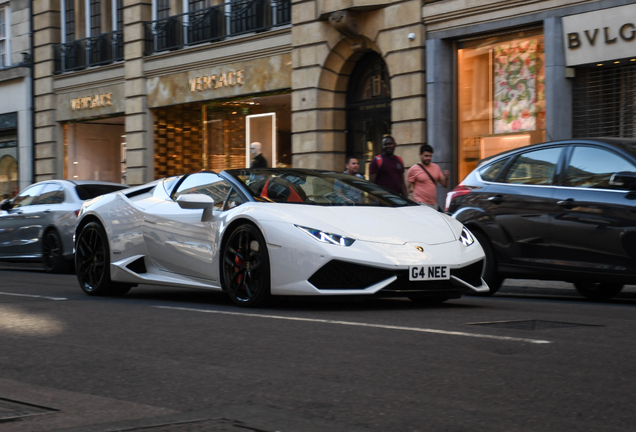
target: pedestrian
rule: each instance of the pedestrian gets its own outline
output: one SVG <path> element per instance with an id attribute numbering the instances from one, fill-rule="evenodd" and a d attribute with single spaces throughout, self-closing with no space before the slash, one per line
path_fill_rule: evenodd
<path id="1" fill-rule="evenodd" d="M 413 199 L 420 204 L 427 205 L 438 210 L 440 209 L 437 200 L 437 183 L 441 184 L 444 187 L 448 187 L 449 181 L 449 170 L 442 171 L 438 165 L 432 162 L 434 150 L 431 145 L 425 144 L 420 147 L 420 156 L 421 162 L 414 165 L 407 171 L 407 179 L 409 190 L 413 192 Z"/>
<path id="2" fill-rule="evenodd" d="M 382 140 L 382 154 L 378 155 L 373 158 L 369 168 L 369 177 L 370 181 L 386 188 L 399 195 L 408 197 L 408 193 L 404 179 L 404 164 L 401 158 L 394 154 L 396 143 L 392 136 L 385 136 Z"/>
<path id="3" fill-rule="evenodd" d="M 266 158 L 262 156 L 261 151 L 262 153 L 262 146 L 260 142 L 254 142 L 250 144 L 250 153 L 252 157 L 250 168 L 267 168 L 268 166 Z"/>
<path id="4" fill-rule="evenodd" d="M 357 158 L 356 157 L 348 156 L 346 162 L 346 166 L 345 164 L 346 170 L 343 172 L 346 174 L 355 176 L 359 178 L 365 178 L 360 174 L 359 173 L 359 162 Z"/>

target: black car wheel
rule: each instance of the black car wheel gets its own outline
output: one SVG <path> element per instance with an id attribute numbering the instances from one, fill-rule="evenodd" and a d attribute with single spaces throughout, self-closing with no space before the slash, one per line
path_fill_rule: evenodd
<path id="1" fill-rule="evenodd" d="M 496 293 L 500 288 L 503 282 L 503 278 L 497 274 L 497 263 L 492 246 L 487 237 L 480 231 L 474 229 L 473 234 L 481 245 L 485 255 L 485 266 L 483 276 L 484 281 L 488 284 L 490 291 L 483 293 L 472 292 L 470 295 L 477 296 L 490 296 Z"/>
<path id="2" fill-rule="evenodd" d="M 222 255 L 223 259 L 221 271 L 223 287 L 235 304 L 246 307 L 254 307 L 263 305 L 268 299 L 270 294 L 270 268 L 267 248 L 264 238 L 258 229 L 249 223 L 239 226 L 231 233 L 224 246 Z"/>
<path id="3" fill-rule="evenodd" d="M 622 284 L 603 283 L 587 282 L 578 282 L 574 284 L 579 293 L 588 299 L 598 301 L 607 300 L 619 294 L 623 288 Z"/>
<path id="4" fill-rule="evenodd" d="M 57 232 L 53 228 L 45 233 L 42 242 L 42 253 L 43 251 L 42 261 L 44 266 L 44 270 L 49 273 L 63 273 L 68 271 L 69 266 L 62 253 L 62 245 L 61 240 Z"/>
<path id="5" fill-rule="evenodd" d="M 107 236 L 102 226 L 96 222 L 89 222 L 82 230 L 77 240 L 76 245 L 75 263 L 77 278 L 82 289 L 86 294 L 94 296 L 105 296 L 124 295 L 131 289 L 132 285 L 112 282 L 110 275 L 110 267 L 109 250 Z"/>

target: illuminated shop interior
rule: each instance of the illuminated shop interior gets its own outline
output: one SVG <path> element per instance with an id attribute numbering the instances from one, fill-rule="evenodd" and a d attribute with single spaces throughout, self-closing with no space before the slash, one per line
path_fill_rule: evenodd
<path id="1" fill-rule="evenodd" d="M 80 122 L 69 122 L 64 125 L 64 178 L 72 180 L 87 180 L 104 181 L 118 183 L 126 183 L 125 154 L 125 116 L 97 119 Z"/>
<path id="2" fill-rule="evenodd" d="M 203 169 L 218 172 L 228 169 L 249 167 L 250 162 L 248 142 L 259 141 L 262 145 L 262 153 L 270 167 L 291 167 L 291 93 L 286 93 L 239 99 L 225 100 L 212 102 L 183 104 L 153 110 L 154 118 L 155 153 L 155 178 L 162 178 L 168 176 L 198 171 Z"/>
<path id="3" fill-rule="evenodd" d="M 459 178 L 462 179 L 475 168 L 479 160 L 503 151 L 545 141 L 545 96 L 544 39 L 542 33 L 538 30 L 461 42 L 458 47 L 458 119 L 459 149 L 458 154 Z"/>

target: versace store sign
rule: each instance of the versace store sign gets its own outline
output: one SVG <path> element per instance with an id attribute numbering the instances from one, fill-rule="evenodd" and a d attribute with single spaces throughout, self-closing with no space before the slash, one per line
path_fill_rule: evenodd
<path id="1" fill-rule="evenodd" d="M 59 121 L 65 121 L 98 116 L 110 115 L 125 112 L 124 84 L 115 84 L 113 85 L 85 90 L 57 94 L 57 112 L 56 116 Z"/>
<path id="2" fill-rule="evenodd" d="M 628 61 L 636 57 L 636 4 L 629 5 L 569 16 L 563 17 L 563 34 L 566 51 L 566 65 L 571 66 L 597 63 L 605 61 L 626 59 Z"/>
<path id="3" fill-rule="evenodd" d="M 147 99 L 149 108 L 154 108 L 171 105 L 238 97 L 262 92 L 287 89 L 291 88 L 291 54 L 282 54 L 274 56 L 242 62 L 187 71 L 164 76 L 148 77 L 147 82 Z"/>

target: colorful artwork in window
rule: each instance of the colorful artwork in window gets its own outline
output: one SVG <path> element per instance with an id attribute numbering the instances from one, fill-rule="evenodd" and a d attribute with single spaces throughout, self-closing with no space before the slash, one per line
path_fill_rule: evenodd
<path id="1" fill-rule="evenodd" d="M 532 131 L 544 128 L 545 116 L 544 69 L 543 64 L 544 60 L 543 47 L 538 39 L 519 40 L 494 46 L 494 134 L 527 131 Z"/>

